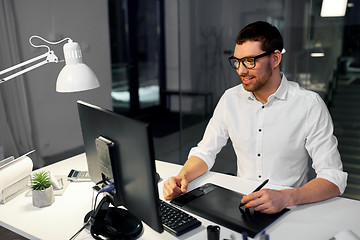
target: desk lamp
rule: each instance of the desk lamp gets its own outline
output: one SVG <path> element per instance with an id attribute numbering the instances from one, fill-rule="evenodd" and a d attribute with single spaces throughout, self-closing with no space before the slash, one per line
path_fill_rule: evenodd
<path id="1" fill-rule="evenodd" d="M 47 52 L 39 56 L 11 67 L 0 72 L 0 84 L 29 71 L 48 63 L 59 63 L 58 58 L 50 48 L 46 45 L 36 45 L 32 43 L 33 38 L 38 38 L 49 44 L 59 44 L 65 41 L 69 41 L 63 45 L 64 56 L 66 64 L 59 74 L 57 79 L 56 88 L 56 92 L 75 92 L 93 89 L 99 87 L 100 85 L 94 73 L 88 66 L 83 63 L 81 50 L 79 44 L 73 41 L 69 38 L 65 38 L 57 42 L 50 42 L 38 36 L 31 36 L 28 42 L 34 47 L 42 47 L 47 48 Z M 37 61 L 35 64 L 6 77 L 2 78 L 1 76 L 7 73 Z M 44 58 L 46 60 L 39 61 Z"/>

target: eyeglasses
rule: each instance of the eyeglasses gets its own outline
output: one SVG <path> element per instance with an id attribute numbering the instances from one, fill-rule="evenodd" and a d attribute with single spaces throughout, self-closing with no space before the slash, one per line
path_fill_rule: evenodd
<path id="1" fill-rule="evenodd" d="M 245 68 L 250 69 L 254 68 L 256 65 L 256 59 L 258 59 L 265 56 L 269 55 L 274 51 L 268 51 L 266 52 L 261 54 L 254 57 L 246 57 L 239 59 L 233 56 L 229 57 L 228 60 L 230 64 L 234 69 L 238 69 L 240 66 L 240 62 L 242 63 Z"/>

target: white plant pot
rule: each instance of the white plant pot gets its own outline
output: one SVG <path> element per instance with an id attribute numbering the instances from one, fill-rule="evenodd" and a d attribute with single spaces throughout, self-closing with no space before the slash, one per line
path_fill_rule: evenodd
<path id="1" fill-rule="evenodd" d="M 50 187 L 44 190 L 36 191 L 32 191 L 32 195 L 33 205 L 36 207 L 46 207 L 52 205 L 55 199 L 54 194 L 53 188 L 51 185 Z"/>

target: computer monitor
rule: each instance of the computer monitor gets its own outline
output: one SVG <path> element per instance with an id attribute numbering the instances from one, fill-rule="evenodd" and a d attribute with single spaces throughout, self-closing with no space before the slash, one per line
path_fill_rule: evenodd
<path id="1" fill-rule="evenodd" d="M 77 103 L 86 156 L 87 160 L 88 168 L 91 180 L 96 183 L 103 179 L 103 175 L 110 175 L 105 177 L 114 180 L 115 188 L 115 206 L 123 205 L 126 209 L 153 229 L 158 232 L 162 232 L 163 228 L 160 216 L 160 203 L 157 184 L 154 152 L 152 136 L 149 124 L 144 123 L 115 113 L 111 111 L 79 100 Z M 107 162 L 100 162 L 98 156 L 99 154 L 96 145 L 97 139 L 101 137 L 113 143 L 113 147 L 110 147 L 111 163 Z M 109 173 L 110 165 L 111 169 L 112 176 Z"/>

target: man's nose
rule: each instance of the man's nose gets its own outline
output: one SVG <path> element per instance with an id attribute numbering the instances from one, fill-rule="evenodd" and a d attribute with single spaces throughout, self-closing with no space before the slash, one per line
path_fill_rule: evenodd
<path id="1" fill-rule="evenodd" d="M 237 70 L 238 75 L 240 75 L 240 76 L 248 73 L 248 69 L 243 65 L 243 63 L 238 64 L 240 65 L 238 69 Z"/>

